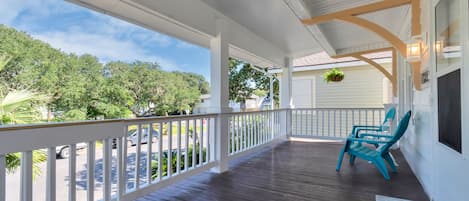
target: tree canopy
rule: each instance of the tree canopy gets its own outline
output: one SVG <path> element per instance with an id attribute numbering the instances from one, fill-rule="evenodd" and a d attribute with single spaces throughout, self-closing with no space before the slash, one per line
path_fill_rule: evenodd
<path id="1" fill-rule="evenodd" d="M 200 94 L 209 92 L 209 85 L 203 76 L 192 73 L 164 71 L 156 62 L 152 63 L 137 61 L 133 62 L 113 61 L 104 64 L 92 55 L 82 55 L 68 54 L 52 47 L 46 43 L 34 39 L 27 34 L 0 24 L 0 56 L 4 62 L 0 64 L 3 68 L 0 72 L 0 92 L 5 95 L 8 91 L 26 89 L 38 94 L 48 97 L 47 106 L 50 116 L 54 115 L 56 121 L 77 120 L 104 118 L 121 118 L 135 116 L 146 116 L 170 114 L 191 110 L 198 101 Z"/>
<path id="2" fill-rule="evenodd" d="M 270 96 L 269 92 L 270 86 L 270 78 L 267 74 L 267 69 L 257 70 L 262 68 L 253 66 L 253 65 L 230 57 L 229 64 L 229 99 L 234 102 L 241 103 L 241 107 L 245 104 L 246 100 L 254 94 L 263 96 L 264 95 Z M 279 89 L 278 80 L 274 77 L 274 98 L 275 102 L 278 102 L 278 95 Z"/>

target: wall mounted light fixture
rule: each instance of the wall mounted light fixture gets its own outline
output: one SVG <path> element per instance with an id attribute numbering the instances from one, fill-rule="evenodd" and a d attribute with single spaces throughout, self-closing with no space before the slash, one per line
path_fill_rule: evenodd
<path id="1" fill-rule="evenodd" d="M 437 55 L 441 55 L 443 51 L 444 46 L 445 48 L 444 44 L 444 40 L 439 40 L 435 41 L 434 47 L 434 50 L 436 54 Z"/>
<path id="2" fill-rule="evenodd" d="M 415 62 L 419 62 L 421 59 L 422 47 L 421 36 L 419 35 L 415 36 L 412 36 L 410 43 L 407 44 L 407 48 L 406 53 L 407 53 L 406 58 L 409 63 Z"/>

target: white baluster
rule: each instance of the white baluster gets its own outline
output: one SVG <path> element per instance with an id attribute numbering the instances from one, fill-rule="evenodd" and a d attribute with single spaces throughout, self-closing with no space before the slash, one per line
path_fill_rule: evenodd
<path id="1" fill-rule="evenodd" d="M 203 162 L 203 154 L 204 138 L 203 140 L 204 136 L 204 131 L 203 126 L 204 128 L 203 121 L 204 123 L 204 118 L 201 118 L 199 124 L 200 122 L 200 129 L 199 134 L 200 132 L 199 145 L 199 165 L 202 166 Z"/>
<path id="2" fill-rule="evenodd" d="M 193 132 L 192 136 L 193 140 L 192 147 L 192 167 L 195 168 L 196 166 L 196 155 L 197 151 L 196 148 L 196 144 L 197 132 L 196 119 L 193 119 Z"/>
<path id="3" fill-rule="evenodd" d="M 142 133 L 142 126 L 143 125 L 139 124 L 137 126 L 137 143 L 135 147 L 136 147 L 135 172 L 135 188 L 137 191 L 140 187 L 140 170 L 141 152 Z"/>
<path id="4" fill-rule="evenodd" d="M 0 201 L 5 201 L 6 199 L 6 160 L 5 155 L 0 155 Z"/>
<path id="5" fill-rule="evenodd" d="M 89 142 L 88 143 L 87 164 L 87 188 L 88 186 L 87 195 L 87 200 L 89 201 L 93 201 L 94 199 L 94 187 L 95 189 L 94 180 L 95 160 L 95 142 L 93 141 Z"/>
<path id="6" fill-rule="evenodd" d="M 21 201 L 32 201 L 32 164 L 32 151 L 24 151 L 26 152 L 22 152 L 21 159 Z"/>
<path id="7" fill-rule="evenodd" d="M 56 148 L 54 147 L 49 147 L 47 150 L 47 167 L 46 176 L 47 174 L 46 183 L 46 200 L 49 201 L 55 201 L 56 199 Z M 69 151 L 71 154 L 71 150 L 69 146 Z M 71 158 L 68 159 L 71 160 Z"/>
<path id="8" fill-rule="evenodd" d="M 177 152 L 176 169 L 176 173 L 178 174 L 180 173 L 181 165 L 180 161 L 181 155 L 181 122 L 179 119 L 177 122 Z"/>
<path id="9" fill-rule="evenodd" d="M 116 137 L 117 160 L 117 172 L 118 170 L 117 179 L 117 200 L 120 201 L 122 196 L 124 195 L 126 187 L 126 183 L 125 178 L 126 178 L 125 174 L 126 172 L 124 168 L 125 166 L 127 156 L 126 152 L 126 148 L 124 148 L 123 143 L 122 137 L 118 137 L 117 139 Z M 127 127 L 125 127 L 125 130 L 127 130 Z"/>
<path id="10" fill-rule="evenodd" d="M 185 122 L 185 149 L 184 166 L 184 170 L 187 171 L 189 167 L 188 168 L 189 164 L 188 160 L 189 148 L 189 132 L 190 126 L 188 118 Z"/>
<path id="11" fill-rule="evenodd" d="M 252 132 L 253 132 L 252 129 L 253 128 L 252 121 L 252 114 L 248 114 L 247 118 L 248 136 L 247 147 L 250 148 L 252 147 L 252 135 L 253 137 Z"/>
<path id="12" fill-rule="evenodd" d="M 230 139 L 231 143 L 231 147 L 229 151 L 230 154 L 233 154 L 235 151 L 235 137 L 234 139 L 235 131 L 235 117 L 233 116 L 230 117 L 231 134 L 230 136 L 232 137 Z"/>
<path id="13" fill-rule="evenodd" d="M 76 144 L 72 144 L 71 146 L 70 144 L 69 163 L 69 187 L 69 201 L 75 201 L 76 199 Z M 55 156 L 55 152 L 53 154 L 54 158 Z M 55 151 L 55 148 L 52 150 Z"/>
<path id="14" fill-rule="evenodd" d="M 168 123 L 168 145 L 167 154 L 168 158 L 167 163 L 167 176 L 170 177 L 171 177 L 172 173 L 172 127 L 173 123 L 174 122 L 170 121 Z"/>
<path id="15" fill-rule="evenodd" d="M 212 119 L 213 118 L 209 117 L 207 119 L 207 127 L 206 125 L 207 131 L 206 129 L 207 137 L 206 154 L 206 163 L 209 163 L 211 160 L 211 146 L 213 142 L 212 143 L 211 134 L 211 123 Z"/>
<path id="16" fill-rule="evenodd" d="M 103 142 L 103 185 L 104 183 L 103 192 L 103 197 L 104 201 L 110 201 L 111 199 L 111 187 L 112 183 L 111 181 L 112 161 L 112 148 L 110 143 L 110 139 L 104 139 Z"/>
<path id="17" fill-rule="evenodd" d="M 152 182 L 152 152 L 153 138 L 156 136 L 153 136 L 153 125 L 151 122 L 148 126 L 148 130 L 147 149 L 147 165 L 146 169 L 147 179 L 147 183 L 149 186 Z"/>
<path id="18" fill-rule="evenodd" d="M 163 123 L 159 123 L 159 130 L 158 147 L 158 181 L 161 181 L 162 179 L 162 171 L 163 153 Z"/>

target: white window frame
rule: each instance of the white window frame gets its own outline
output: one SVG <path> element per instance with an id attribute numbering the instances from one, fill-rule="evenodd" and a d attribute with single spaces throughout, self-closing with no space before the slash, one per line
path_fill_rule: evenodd
<path id="1" fill-rule="evenodd" d="M 434 50 L 433 51 L 435 36 L 435 29 L 436 25 L 435 14 L 436 7 L 440 1 L 445 1 L 443 0 L 434 0 L 431 9 L 431 17 L 430 15 L 431 26 L 429 31 L 430 41 L 430 59 L 429 64 L 433 82 L 432 89 L 432 93 L 434 117 L 434 137 L 436 146 L 443 147 L 451 152 L 454 152 L 457 157 L 461 157 L 466 159 L 469 158 L 469 124 L 463 122 L 469 122 L 469 55 L 468 46 L 469 42 L 468 19 L 469 6 L 467 0 L 458 0 L 460 5 L 460 29 L 461 51 L 461 61 L 459 65 L 453 65 L 437 71 L 436 62 L 436 56 Z M 438 78 L 452 72 L 453 72 L 459 69 L 461 70 L 461 118 L 462 124 L 461 153 L 454 150 L 439 142 L 438 137 L 438 83 Z"/>

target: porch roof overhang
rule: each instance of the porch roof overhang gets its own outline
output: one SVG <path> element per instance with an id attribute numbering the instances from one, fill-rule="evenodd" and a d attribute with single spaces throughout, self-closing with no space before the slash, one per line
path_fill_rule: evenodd
<path id="1" fill-rule="evenodd" d="M 332 56 L 392 47 L 386 40 L 374 33 L 348 23 L 334 20 L 311 25 L 306 24 L 301 20 L 323 15 L 383 1 L 384 0 L 324 0 L 320 1 L 308 0 L 284 0 L 280 1 L 260 0 L 256 1 L 248 0 L 179 0 L 165 1 L 143 0 L 67 0 L 69 1 L 156 31 L 205 47 L 210 47 L 210 40 L 217 35 L 216 19 L 222 19 L 227 23 L 229 36 L 230 56 L 242 59 L 262 67 L 283 66 L 285 62 L 284 57 L 297 58 L 324 51 Z M 410 7 L 407 3 L 387 9 L 364 13 L 358 17 L 380 25 L 403 41 L 407 41 L 410 36 Z"/>

